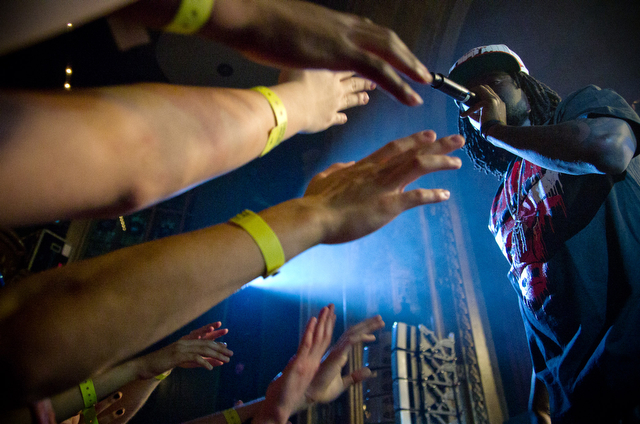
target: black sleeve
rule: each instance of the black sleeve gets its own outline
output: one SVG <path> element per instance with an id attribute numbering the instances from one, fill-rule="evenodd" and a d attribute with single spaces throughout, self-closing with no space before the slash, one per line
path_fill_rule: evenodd
<path id="1" fill-rule="evenodd" d="M 559 104 L 555 114 L 554 123 L 564 122 L 576 119 L 582 117 L 594 118 L 601 117 L 612 117 L 622 119 L 629 123 L 636 138 L 637 143 L 636 154 L 640 153 L 640 118 L 630 105 L 618 94 L 614 91 L 609 89 L 601 89 L 593 84 L 571 94 Z"/>

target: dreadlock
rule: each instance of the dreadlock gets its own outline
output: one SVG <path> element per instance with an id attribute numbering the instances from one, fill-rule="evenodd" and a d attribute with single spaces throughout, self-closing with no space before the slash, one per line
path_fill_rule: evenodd
<path id="1" fill-rule="evenodd" d="M 466 141 L 464 148 L 474 165 L 474 168 L 502 179 L 510 164 L 516 156 L 506 150 L 495 147 L 484 138 L 471 124 L 467 118 L 459 118 L 458 124 L 459 132 L 465 137 Z M 521 88 L 527 97 L 531 110 L 529 116 L 532 125 L 544 125 L 550 122 L 561 99 L 557 93 L 544 84 L 525 73 L 519 71 L 511 75 L 517 87 Z"/>

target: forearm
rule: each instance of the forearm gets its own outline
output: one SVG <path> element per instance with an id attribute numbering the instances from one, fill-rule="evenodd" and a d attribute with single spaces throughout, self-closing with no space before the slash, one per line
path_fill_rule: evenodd
<path id="1" fill-rule="evenodd" d="M 150 379 L 145 379 L 135 380 L 122 387 L 118 390 L 121 394 L 120 399 L 114 402 L 112 406 L 108 407 L 104 412 L 110 415 L 115 413 L 118 416 L 118 424 L 125 424 L 142 408 L 147 401 L 149 397 L 161 382 L 161 381 L 154 378 Z M 117 411 L 121 411 L 123 413 L 116 413 Z"/>
<path id="2" fill-rule="evenodd" d="M 138 85 L 59 93 L 15 92 L 2 94 L 2 142 L 0 146 L 0 193 L 5 202 L 0 219 L 0 225 L 11 226 L 73 218 L 114 216 L 143 208 L 209 179 L 230 171 L 256 158 L 263 151 L 270 130 L 275 126 L 275 118 L 267 101 L 258 91 L 187 87 L 159 84 L 138 84 Z M 289 111 L 288 137 L 303 129 L 306 124 L 295 82 L 273 87 Z"/>
<path id="3" fill-rule="evenodd" d="M 239 227 L 225 223 L 205 229 L 119 250 L 106 255 L 37 274 L 15 287 L 8 287 L 0 300 L 0 309 L 3 313 L 0 324 L 0 360 L 6 393 L 12 393 L 23 401 L 47 396 L 73 386 L 87 377 L 139 351 L 197 317 L 250 281 L 264 273 L 265 265 L 261 252 L 251 237 Z M 322 223 L 304 198 L 283 203 L 259 213 L 278 235 L 288 260 L 323 240 Z M 71 350 L 69 346 L 83 346 Z"/>
<path id="4" fill-rule="evenodd" d="M 137 379 L 137 370 L 134 361 L 128 361 L 124 363 L 92 378 L 98 401 L 105 397 Z M 61 422 L 76 414 L 84 408 L 84 403 L 80 389 L 76 386 L 57 395 L 51 397 L 52 406 L 56 414 L 56 421 Z M 150 384 L 155 388 L 159 380 L 151 379 L 155 381 L 145 380 L 144 387 Z"/>
<path id="5" fill-rule="evenodd" d="M 624 170 L 633 156 L 636 148 L 636 141 L 630 127 L 625 121 L 614 118 L 596 118 L 570 121 L 555 125 L 533 126 L 520 126 L 494 125 L 488 131 L 489 140 L 495 145 L 511 152 L 531 162 L 551 170 L 572 174 L 602 173 L 617 174 Z"/>

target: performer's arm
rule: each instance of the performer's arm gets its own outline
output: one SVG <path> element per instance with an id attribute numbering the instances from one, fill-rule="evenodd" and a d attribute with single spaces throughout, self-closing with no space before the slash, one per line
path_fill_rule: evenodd
<path id="1" fill-rule="evenodd" d="M 506 105 L 489 85 L 482 85 L 473 88 L 480 100 L 461 115 L 482 123 L 497 120 L 503 122 L 487 128 L 486 134 L 489 142 L 529 161 L 545 168 L 570 174 L 585 174 L 589 173 L 618 174 L 624 171 L 633 157 L 637 147 L 637 140 L 629 124 L 621 119 L 609 117 L 581 118 L 553 125 L 520 126 L 506 125 Z"/>

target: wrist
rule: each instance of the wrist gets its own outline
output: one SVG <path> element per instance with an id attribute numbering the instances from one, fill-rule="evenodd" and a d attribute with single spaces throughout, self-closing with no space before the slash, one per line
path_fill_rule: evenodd
<path id="1" fill-rule="evenodd" d="M 299 412 L 304 411 L 308 409 L 312 406 L 317 403 L 310 397 L 305 393 L 301 400 L 300 400 L 298 405 L 296 405 L 296 406 L 292 412 L 292 415 Z"/>
<path id="2" fill-rule="evenodd" d="M 497 127 L 501 126 L 506 125 L 504 121 L 497 119 L 493 119 L 485 122 L 481 125 L 480 131 L 483 137 L 488 138 L 491 134 L 489 133 Z"/>
<path id="3" fill-rule="evenodd" d="M 268 404 L 271 402 L 264 402 L 261 409 L 256 416 L 252 419 L 252 424 L 283 424 L 287 422 L 291 414 L 289 412 L 291 411 L 285 411 L 284 408 Z"/>
<path id="4" fill-rule="evenodd" d="M 327 213 L 311 198 L 303 197 L 287 201 L 260 212 L 259 214 L 275 232 L 281 243 L 285 253 L 285 257 L 287 261 L 302 252 L 324 241 L 326 237 L 328 225 Z"/>
<path id="5" fill-rule="evenodd" d="M 148 379 L 153 377 L 153 374 L 147 367 L 144 360 L 143 361 L 144 356 L 134 359 L 122 365 L 128 368 L 127 373 L 133 377 L 130 381 L 137 380 L 143 380 Z"/>
<path id="6" fill-rule="evenodd" d="M 287 130 L 285 134 L 285 139 L 291 137 L 300 132 L 307 132 L 310 127 L 311 118 L 310 117 L 311 114 L 304 111 L 308 111 L 308 104 L 305 106 L 304 95 L 305 91 L 303 85 L 300 81 L 289 81 L 270 87 L 280 98 L 286 109 L 288 114 L 288 123 Z"/>

